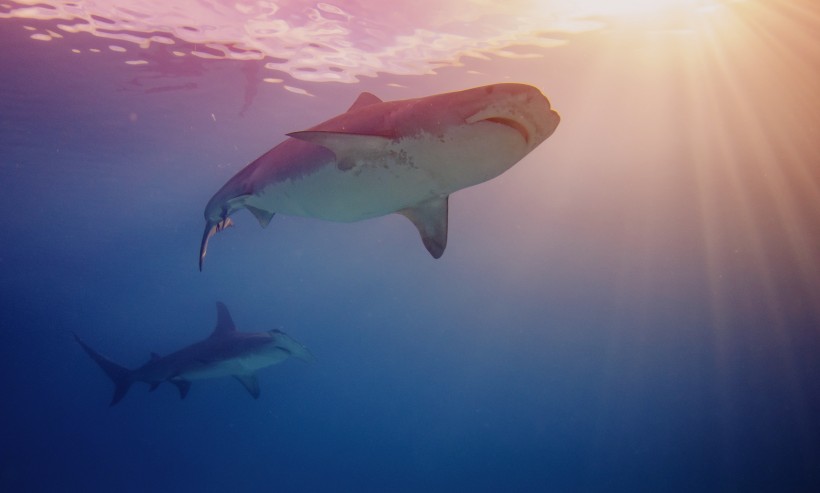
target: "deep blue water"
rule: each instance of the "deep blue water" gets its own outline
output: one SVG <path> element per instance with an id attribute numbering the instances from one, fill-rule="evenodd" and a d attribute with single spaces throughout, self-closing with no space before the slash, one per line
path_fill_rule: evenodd
<path id="1" fill-rule="evenodd" d="M 250 491 L 820 491 L 820 136 L 818 51 L 784 35 L 777 50 L 765 50 L 794 11 L 759 19 L 741 11 L 752 27 L 727 48 L 728 57 L 703 57 L 698 74 L 738 73 L 741 84 L 706 77 L 687 86 L 693 66 L 667 56 L 650 68 L 628 57 L 679 38 L 651 39 L 603 31 L 580 35 L 536 60 L 496 57 L 438 70 L 435 75 L 382 75 L 353 84 L 303 82 L 280 75 L 313 97 L 262 82 L 255 62 L 197 60 L 130 68 L 117 52 L 72 55 L 70 46 L 96 46 L 91 35 L 36 42 L 23 27 L 36 21 L 0 19 L 0 376 L 0 491 L 211 492 Z M 431 260 L 406 218 L 391 216 L 348 225 L 278 215 L 265 230 L 247 213 L 236 215 L 237 226 L 212 238 L 204 273 L 196 268 L 206 200 L 237 170 L 293 132 L 340 113 L 365 89 L 389 101 L 509 80 L 531 83 L 541 88 L 564 118 L 556 134 L 502 177 L 452 195 L 448 249 L 440 260 Z M 260 371 L 261 399 L 254 401 L 233 378 L 195 382 L 185 401 L 167 383 L 151 394 L 138 383 L 118 406 L 107 407 L 114 386 L 73 340 L 72 332 L 117 362 L 131 368 L 207 336 L 214 327 L 216 300 L 227 303 L 240 330 L 259 331 L 280 327 L 311 349 L 318 362 L 289 361 Z M 799 22 L 805 34 L 818 26 L 816 8 Z M 801 65 L 781 54 L 802 52 Z M 765 149 L 754 138 L 771 136 Z"/>

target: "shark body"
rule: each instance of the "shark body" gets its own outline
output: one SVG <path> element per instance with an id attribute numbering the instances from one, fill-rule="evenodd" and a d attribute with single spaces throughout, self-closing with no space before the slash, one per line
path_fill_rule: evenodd
<path id="1" fill-rule="evenodd" d="M 227 308 L 223 303 L 217 301 L 217 326 L 209 337 L 163 357 L 152 353 L 150 361 L 138 368 L 131 370 L 114 363 L 97 352 L 75 335 L 76 340 L 91 357 L 115 383 L 115 390 L 110 405 L 115 405 L 122 399 L 135 381 L 149 383 L 152 392 L 164 381 L 172 383 L 179 389 L 181 399 L 186 397 L 193 380 L 233 376 L 245 387 L 254 398 L 259 398 L 260 390 L 255 371 L 279 363 L 292 356 L 309 362 L 315 359 L 308 349 L 278 329 L 262 332 L 249 333 L 237 331 Z"/>
<path id="2" fill-rule="evenodd" d="M 311 217 L 340 222 L 352 222 L 398 212 L 410 219 L 417 228 L 428 251 L 435 259 L 443 255 L 447 239 L 448 197 L 455 191 L 492 179 L 507 170 L 551 135 L 561 120 L 546 98 L 537 88 L 528 85 L 505 83 L 414 99 L 384 102 L 370 93 L 362 93 L 348 111 L 307 130 L 288 134 L 288 138 L 237 173 L 209 200 L 204 213 L 206 224 L 201 243 L 199 265 L 201 271 L 209 240 L 215 233 L 232 225 L 230 215 L 243 208 L 248 209 L 264 228 L 275 213 Z"/>

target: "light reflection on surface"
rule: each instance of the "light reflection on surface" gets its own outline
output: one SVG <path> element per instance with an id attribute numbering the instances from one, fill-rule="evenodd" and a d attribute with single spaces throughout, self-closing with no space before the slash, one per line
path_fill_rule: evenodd
<path id="1" fill-rule="evenodd" d="M 512 58 L 532 58 L 541 56 L 534 49 L 561 46 L 571 34 L 600 28 L 602 23 L 591 19 L 597 16 L 657 16 L 716 2 L 671 0 L 657 1 L 576 2 L 519 0 L 500 2 L 470 0 L 395 2 L 359 2 L 343 0 L 332 3 L 281 0 L 256 2 L 132 0 L 32 0 L 0 5 L 0 17 L 49 21 L 48 26 L 30 26 L 32 39 L 46 41 L 63 37 L 63 33 L 88 33 L 94 36 L 127 43 L 134 63 L 141 59 L 139 51 L 154 45 L 173 47 L 175 56 L 189 55 L 209 59 L 264 60 L 268 69 L 284 72 L 298 80 L 354 82 L 360 77 L 388 73 L 400 75 L 430 74 L 438 66 L 457 65 L 463 57 L 485 58 L 489 55 Z"/>

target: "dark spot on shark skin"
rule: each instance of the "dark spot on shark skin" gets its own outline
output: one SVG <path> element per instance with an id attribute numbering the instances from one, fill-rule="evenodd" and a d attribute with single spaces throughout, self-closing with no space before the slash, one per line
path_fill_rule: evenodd
<path id="1" fill-rule="evenodd" d="M 337 166 L 339 170 L 345 172 L 355 168 L 357 163 L 354 159 L 347 158 L 337 160 Z"/>
<path id="2" fill-rule="evenodd" d="M 409 155 L 406 149 L 401 149 L 397 150 L 393 150 L 389 151 L 389 155 L 394 163 L 400 166 L 405 166 L 413 169 L 417 169 L 413 157 Z M 382 165 L 383 168 L 388 169 L 390 165 L 385 161 Z"/>

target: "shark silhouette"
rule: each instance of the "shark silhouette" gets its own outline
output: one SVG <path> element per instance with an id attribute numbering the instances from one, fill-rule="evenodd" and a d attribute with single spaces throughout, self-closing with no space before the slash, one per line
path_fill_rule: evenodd
<path id="1" fill-rule="evenodd" d="M 308 349 L 277 328 L 266 332 L 247 333 L 237 331 L 227 307 L 222 302 L 217 302 L 217 326 L 209 337 L 163 357 L 153 353 L 150 360 L 139 368 L 131 370 L 114 363 L 91 348 L 75 334 L 78 343 L 105 372 L 116 385 L 110 405 L 115 405 L 123 398 L 134 382 L 147 382 L 152 392 L 163 382 L 167 381 L 177 386 L 181 398 L 185 398 L 193 380 L 232 376 L 240 382 L 256 400 L 259 396 L 260 390 L 255 371 L 279 363 L 292 356 L 312 363 L 315 359 Z"/>
<path id="2" fill-rule="evenodd" d="M 449 195 L 458 190 L 492 179 L 507 170 L 551 135 L 561 120 L 541 91 L 529 85 L 504 83 L 415 99 L 385 102 L 370 93 L 362 93 L 348 111 L 305 131 L 289 133 L 288 138 L 237 173 L 209 200 L 204 213 L 206 224 L 201 243 L 199 265 L 202 269 L 209 239 L 216 233 L 234 224 L 229 216 L 243 207 L 251 212 L 264 228 L 276 213 L 311 217 L 340 222 L 351 222 L 398 212 L 409 218 L 419 231 L 424 245 L 435 259 L 443 254 L 447 240 Z"/>

